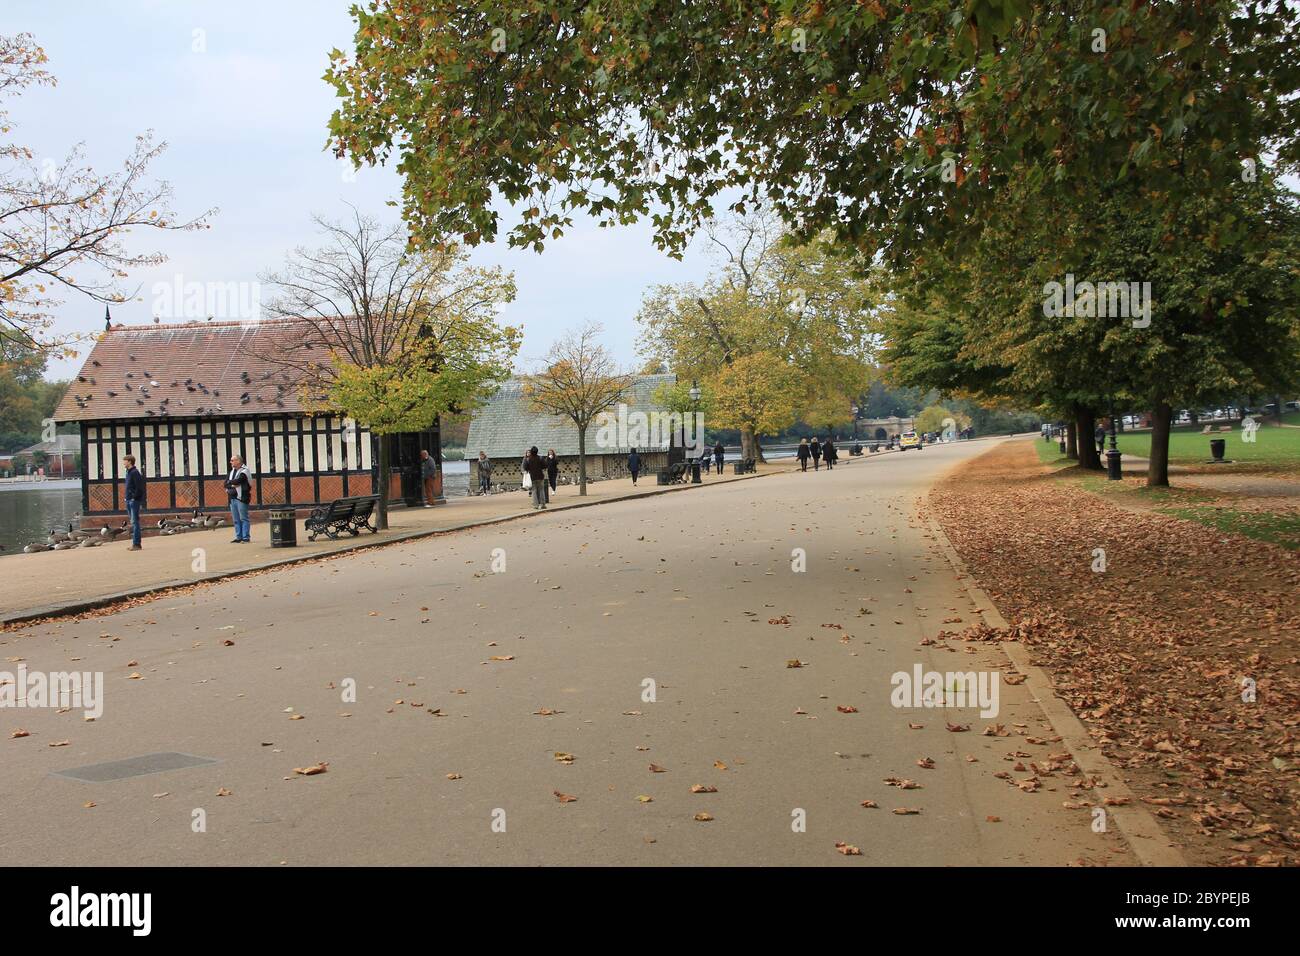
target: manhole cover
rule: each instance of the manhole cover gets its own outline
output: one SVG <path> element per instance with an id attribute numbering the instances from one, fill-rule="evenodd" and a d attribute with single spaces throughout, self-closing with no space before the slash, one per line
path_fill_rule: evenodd
<path id="1" fill-rule="evenodd" d="M 104 782 L 216 763 L 216 759 L 197 756 L 176 752 L 160 752 L 79 767 L 55 772 L 58 775 L 88 782 Z"/>

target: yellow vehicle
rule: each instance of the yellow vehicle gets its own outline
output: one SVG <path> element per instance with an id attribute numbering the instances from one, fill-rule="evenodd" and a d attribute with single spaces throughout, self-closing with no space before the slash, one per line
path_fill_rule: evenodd
<path id="1" fill-rule="evenodd" d="M 919 450 L 922 448 L 921 440 L 915 431 L 910 431 L 900 435 L 900 451 L 912 448 Z"/>

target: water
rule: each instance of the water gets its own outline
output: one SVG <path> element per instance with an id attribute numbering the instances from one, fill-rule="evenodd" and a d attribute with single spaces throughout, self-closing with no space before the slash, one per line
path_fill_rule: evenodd
<path id="1" fill-rule="evenodd" d="M 81 511 L 81 498 L 80 483 L 75 481 L 48 481 L 41 483 L 14 483 L 0 482 L 0 549 L 0 558 L 21 552 L 23 547 L 34 540 L 44 542 L 51 529 L 67 530 L 69 522 L 74 522 Z"/>

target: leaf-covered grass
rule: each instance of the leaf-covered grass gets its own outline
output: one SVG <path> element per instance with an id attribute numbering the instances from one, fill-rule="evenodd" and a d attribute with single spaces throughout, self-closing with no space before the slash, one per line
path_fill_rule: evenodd
<path id="1" fill-rule="evenodd" d="M 1219 531 L 1238 534 L 1248 538 L 1272 543 L 1291 550 L 1300 550 L 1300 515 L 1260 511 L 1247 511 L 1229 508 L 1202 505 L 1187 507 L 1169 507 L 1158 509 L 1163 513 L 1196 522 Z"/>

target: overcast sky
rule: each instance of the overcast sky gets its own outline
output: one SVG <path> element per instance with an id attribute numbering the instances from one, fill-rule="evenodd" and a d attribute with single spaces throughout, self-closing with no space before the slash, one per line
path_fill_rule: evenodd
<path id="1" fill-rule="evenodd" d="M 10 139 L 59 162 L 75 144 L 84 142 L 88 163 L 101 172 L 117 168 L 131 149 L 135 135 L 150 129 L 170 146 L 153 171 L 173 186 L 173 209 L 183 217 L 219 206 L 211 229 L 192 233 L 135 232 L 127 241 L 132 252 L 161 251 L 170 258 L 162 267 L 133 273 L 125 289 L 139 289 L 137 300 L 113 307 L 114 320 L 131 324 L 151 322 L 151 288 L 158 282 L 256 282 L 259 272 L 279 266 L 287 249 L 313 241 L 312 213 L 347 214 L 346 201 L 375 216 L 396 218 L 400 211 L 385 204 L 400 199 L 400 178 L 389 169 L 363 169 L 346 182 L 341 163 L 324 150 L 334 95 L 321 78 L 330 48 L 349 49 L 352 29 L 347 0 L 222 0 L 215 2 L 4 0 L 0 33 L 32 32 L 47 54 L 58 85 L 31 89 L 6 105 L 17 126 Z M 503 311 L 504 320 L 524 326 L 523 366 L 544 355 L 555 338 L 589 318 L 605 325 L 605 342 L 625 364 L 635 362 L 636 315 L 643 291 L 652 284 L 702 279 L 710 263 L 699 240 L 681 263 L 655 250 L 646 225 L 601 231 L 588 219 L 575 219 L 576 229 L 540 254 L 508 249 L 503 241 L 474 250 L 473 261 L 515 271 L 518 299 Z M 103 305 L 70 293 L 56 312 L 61 330 L 102 329 Z M 51 362 L 50 377 L 69 377 L 81 364 L 78 360 Z"/>

